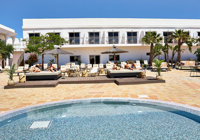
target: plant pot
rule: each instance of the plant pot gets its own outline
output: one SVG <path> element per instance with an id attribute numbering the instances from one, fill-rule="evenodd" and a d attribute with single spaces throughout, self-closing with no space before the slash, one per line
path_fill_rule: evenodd
<path id="1" fill-rule="evenodd" d="M 172 67 L 168 67 L 168 71 L 171 71 Z"/>
<path id="2" fill-rule="evenodd" d="M 162 76 L 158 76 L 157 74 L 156 79 L 159 80 L 163 80 Z"/>
<path id="3" fill-rule="evenodd" d="M 6 84 L 10 85 L 14 85 L 15 84 L 14 80 L 8 80 L 8 83 Z"/>

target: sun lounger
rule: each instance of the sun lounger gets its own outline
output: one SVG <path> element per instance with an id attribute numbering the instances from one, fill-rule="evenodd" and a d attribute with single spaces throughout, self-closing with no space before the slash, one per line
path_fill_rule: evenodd
<path id="1" fill-rule="evenodd" d="M 25 64 L 24 69 L 25 70 L 29 70 L 29 64 Z"/>
<path id="2" fill-rule="evenodd" d="M 85 70 L 86 68 L 86 64 L 85 63 L 81 63 L 81 69 Z"/>
<path id="3" fill-rule="evenodd" d="M 6 67 L 3 69 L 8 70 L 10 69 L 10 66 L 4 66 Z"/>
<path id="4" fill-rule="evenodd" d="M 19 66 L 16 72 L 19 76 L 19 73 L 23 73 L 24 71 L 22 70 L 24 70 L 23 66 Z"/>
<path id="5" fill-rule="evenodd" d="M 140 64 L 140 60 L 136 60 L 136 63 Z"/>
<path id="6" fill-rule="evenodd" d="M 140 63 L 135 63 L 136 69 L 141 69 Z"/>
<path id="7" fill-rule="evenodd" d="M 161 71 L 168 71 L 167 62 L 162 62 L 161 67 Z M 152 64 L 152 68 L 151 66 L 152 70 L 152 71 L 156 71 L 157 70 L 157 66 L 156 68 L 154 61 Z"/>
<path id="8" fill-rule="evenodd" d="M 44 70 L 47 70 L 48 68 L 48 64 L 44 64 Z"/>
<path id="9" fill-rule="evenodd" d="M 95 67 L 94 66 L 90 72 L 88 72 L 88 76 L 93 76 L 94 77 L 98 75 L 98 68 Z"/>
<path id="10" fill-rule="evenodd" d="M 88 70 L 91 70 L 92 68 L 92 64 L 88 64 L 87 67 Z"/>
<path id="11" fill-rule="evenodd" d="M 57 64 L 52 64 L 52 67 L 53 65 L 56 69 L 57 71 Z"/>
<path id="12" fill-rule="evenodd" d="M 66 72 L 66 66 L 65 65 L 61 65 L 61 67 L 60 71 L 62 72 Z"/>
<path id="13" fill-rule="evenodd" d="M 75 65 L 75 63 L 71 63 L 71 67 L 74 67 Z"/>
<path id="14" fill-rule="evenodd" d="M 184 70 L 188 69 L 192 69 L 190 68 L 195 67 L 195 61 L 181 61 L 181 63 L 180 63 L 178 68 L 181 69 L 186 69 Z"/>
<path id="15" fill-rule="evenodd" d="M 99 69 L 103 69 L 104 67 L 104 65 L 103 64 L 99 64 Z"/>
<path id="16" fill-rule="evenodd" d="M 26 73 L 26 79 L 27 81 L 34 80 L 56 80 L 61 77 L 61 71 L 52 72 L 48 71 L 40 71 L 42 72 L 33 73 L 29 72 L 31 73 Z"/>
<path id="17" fill-rule="evenodd" d="M 121 69 L 119 70 L 108 70 L 107 75 L 112 78 L 117 77 L 135 77 L 139 76 L 139 75 L 141 71 L 141 70 L 136 69 L 132 70 L 128 69 Z"/>
<path id="18" fill-rule="evenodd" d="M 146 60 L 144 60 L 144 64 L 147 65 L 148 65 L 148 61 Z"/>

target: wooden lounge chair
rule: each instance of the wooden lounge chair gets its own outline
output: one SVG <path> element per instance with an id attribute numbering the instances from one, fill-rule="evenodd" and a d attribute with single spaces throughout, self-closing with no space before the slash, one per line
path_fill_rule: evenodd
<path id="1" fill-rule="evenodd" d="M 140 60 L 136 60 L 136 63 L 140 64 Z"/>
<path id="2" fill-rule="evenodd" d="M 24 70 L 23 66 L 21 66 L 19 67 L 18 68 L 16 72 L 19 76 L 19 73 L 23 73 L 24 71 L 22 70 Z"/>
<path id="3" fill-rule="evenodd" d="M 99 69 L 103 69 L 104 67 L 104 65 L 103 64 L 99 64 Z"/>
<path id="4" fill-rule="evenodd" d="M 144 64 L 147 65 L 148 65 L 148 61 L 146 60 L 144 60 Z"/>
<path id="5" fill-rule="evenodd" d="M 98 70 L 98 64 L 93 64 L 93 68 L 97 68 Z"/>
<path id="6" fill-rule="evenodd" d="M 29 64 L 25 64 L 24 69 L 25 70 L 29 70 Z"/>
<path id="7" fill-rule="evenodd" d="M 88 70 L 91 70 L 92 68 L 92 64 L 88 64 L 87 67 Z"/>
<path id="8" fill-rule="evenodd" d="M 4 66 L 6 67 L 3 69 L 8 70 L 10 69 L 10 66 Z"/>
<path id="9" fill-rule="evenodd" d="M 66 72 L 66 66 L 65 65 L 61 65 L 61 67 L 60 71 L 62 72 Z"/>
<path id="10" fill-rule="evenodd" d="M 141 69 L 140 63 L 135 63 L 136 69 Z"/>
<path id="11" fill-rule="evenodd" d="M 75 65 L 75 63 L 71 63 L 71 64 L 72 69 Z"/>
<path id="12" fill-rule="evenodd" d="M 80 70 L 79 65 L 75 65 L 74 68 L 76 68 L 76 71 L 79 71 Z"/>
<path id="13" fill-rule="evenodd" d="M 98 74 L 98 68 L 95 67 L 94 66 L 90 72 L 88 72 L 88 76 L 96 77 Z"/>
<path id="14" fill-rule="evenodd" d="M 180 63 L 178 68 L 181 69 L 186 69 L 184 70 L 188 69 L 192 69 L 190 68 L 195 67 L 195 61 L 181 61 L 181 63 Z"/>
<path id="15" fill-rule="evenodd" d="M 86 64 L 85 63 L 81 63 L 81 67 L 80 68 L 84 70 L 86 69 Z"/>
<path id="16" fill-rule="evenodd" d="M 57 64 L 52 64 L 52 67 L 53 65 L 56 69 L 57 71 Z"/>

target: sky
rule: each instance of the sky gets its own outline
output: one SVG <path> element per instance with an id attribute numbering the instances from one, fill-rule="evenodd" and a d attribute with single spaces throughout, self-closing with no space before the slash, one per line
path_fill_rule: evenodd
<path id="1" fill-rule="evenodd" d="M 15 30 L 17 34 L 17 38 L 23 38 L 23 32 L 22 28 L 23 24 L 22 21 L 23 19 L 42 18 L 150 18 L 185 19 L 200 19 L 200 12 L 199 10 L 200 0 L 0 0 L 0 23 Z"/>

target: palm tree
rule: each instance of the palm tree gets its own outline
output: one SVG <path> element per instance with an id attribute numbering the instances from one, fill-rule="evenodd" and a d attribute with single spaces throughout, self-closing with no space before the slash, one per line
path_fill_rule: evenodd
<path id="1" fill-rule="evenodd" d="M 3 40 L 0 40 L 0 54 L 2 58 L 4 64 L 4 60 L 8 59 L 6 58 L 10 59 L 10 57 L 14 50 L 14 47 L 10 44 L 5 44 L 7 43 Z"/>
<path id="2" fill-rule="evenodd" d="M 186 31 L 179 29 L 181 30 L 174 30 L 176 31 L 171 33 L 173 34 L 169 36 L 171 37 L 169 38 L 177 40 L 178 53 L 176 63 L 177 61 L 177 63 L 181 61 L 181 47 L 185 42 L 188 46 L 191 53 L 192 49 L 191 51 L 192 43 L 192 39 L 190 42 L 190 36 L 188 31 Z"/>
<path id="3" fill-rule="evenodd" d="M 142 42 L 145 42 L 146 44 L 150 44 L 150 55 L 149 59 L 150 65 L 152 65 L 153 59 L 153 54 L 154 56 L 152 49 L 153 51 L 154 45 L 155 44 L 161 43 L 160 42 L 164 39 L 160 36 L 161 35 L 156 33 L 156 32 L 147 32 L 145 36 L 142 38 Z"/>

